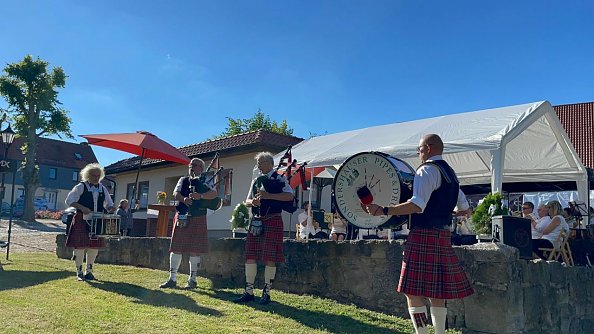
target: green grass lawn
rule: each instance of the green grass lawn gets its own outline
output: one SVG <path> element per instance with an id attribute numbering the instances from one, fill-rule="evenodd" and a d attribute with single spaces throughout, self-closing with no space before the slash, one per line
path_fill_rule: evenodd
<path id="1" fill-rule="evenodd" d="M 73 262 L 56 258 L 52 253 L 15 253 L 8 264 L 3 258 L 4 271 L 0 271 L 0 333 L 7 333 L 241 333 L 368 333 L 381 334 L 414 332 L 410 321 L 321 298 L 288 294 L 274 289 L 272 295 L 274 302 L 266 306 L 251 303 L 247 305 L 236 305 L 230 301 L 241 293 L 240 289 L 212 289 L 210 280 L 199 278 L 199 288 L 193 291 L 159 289 L 158 285 L 167 279 L 167 272 L 135 267 L 97 264 L 94 273 L 100 281 L 92 282 L 76 282 Z M 178 283 L 185 282 L 187 275 L 179 275 Z"/>

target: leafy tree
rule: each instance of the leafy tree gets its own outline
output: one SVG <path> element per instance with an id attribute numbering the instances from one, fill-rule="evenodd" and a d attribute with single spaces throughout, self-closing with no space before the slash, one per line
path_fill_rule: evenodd
<path id="1" fill-rule="evenodd" d="M 21 169 L 25 192 L 25 202 L 23 219 L 30 221 L 34 220 L 34 207 L 33 203 L 35 192 L 39 186 L 38 167 L 35 163 L 36 157 L 36 146 L 37 138 L 44 135 L 57 135 L 61 138 L 62 134 L 69 138 L 73 138 L 70 127 L 71 120 L 67 115 L 67 111 L 61 108 L 61 103 L 58 99 L 58 88 L 64 88 L 67 77 L 61 67 L 56 67 L 48 72 L 48 63 L 38 58 L 36 60 L 28 54 L 22 61 L 7 65 L 4 69 L 4 74 L 0 78 L 0 93 L 6 100 L 8 104 L 7 112 L 12 116 L 15 129 L 19 136 L 24 138 L 24 143 L 21 149 L 25 157 Z"/>
<path id="2" fill-rule="evenodd" d="M 230 117 L 227 117 L 228 125 L 224 132 L 218 135 L 216 135 L 211 139 L 218 139 L 231 136 L 262 129 L 285 135 L 293 135 L 293 129 L 288 126 L 288 125 L 285 119 L 279 124 L 275 121 L 271 121 L 269 116 L 264 114 L 260 109 L 254 114 L 253 117 L 245 119 L 234 119 Z"/>

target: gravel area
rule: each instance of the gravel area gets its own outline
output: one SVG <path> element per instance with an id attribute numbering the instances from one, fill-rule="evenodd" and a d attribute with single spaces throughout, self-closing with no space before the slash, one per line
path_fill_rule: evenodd
<path id="1" fill-rule="evenodd" d="M 20 220 L 13 220 L 12 224 L 10 253 L 28 252 L 56 252 L 56 235 L 65 233 L 65 229 L 66 225 L 59 220 L 47 219 L 38 219 L 33 222 L 28 222 Z M 9 221 L 3 218 L 0 222 L 0 241 L 6 242 L 8 239 L 8 233 Z M 5 253 L 6 248 L 2 248 L 0 254 Z"/>

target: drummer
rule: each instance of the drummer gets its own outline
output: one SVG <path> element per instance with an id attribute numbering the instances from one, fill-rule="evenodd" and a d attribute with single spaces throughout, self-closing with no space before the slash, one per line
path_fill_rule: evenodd
<path id="1" fill-rule="evenodd" d="M 415 175 L 413 185 L 413 197 L 406 202 L 393 206 L 383 207 L 373 203 L 362 206 L 368 213 L 375 216 L 404 215 L 411 215 L 411 230 L 406 240 L 399 284 L 397 290 L 406 296 L 410 314 L 416 333 L 428 333 L 428 319 L 424 299 L 429 298 L 431 318 L 436 334 L 445 333 L 446 315 L 447 315 L 446 300 L 463 298 L 472 294 L 474 291 L 455 254 L 451 245 L 451 214 L 456 207 L 458 214 L 470 214 L 469 206 L 465 196 L 461 191 L 455 172 L 442 157 L 444 146 L 442 139 L 436 134 L 427 134 L 421 138 L 417 151 L 421 164 Z"/>
<path id="2" fill-rule="evenodd" d="M 86 220 L 92 219 L 93 212 L 102 214 L 105 210 L 112 214 L 115 209 L 113 201 L 106 187 L 99 182 L 105 175 L 104 170 L 98 163 L 92 163 L 84 167 L 80 172 L 81 182 L 74 186 L 67 196 L 65 202 L 67 206 L 76 208 L 77 212 L 74 218 L 66 240 L 66 247 L 74 247 L 73 254 L 73 259 L 75 263 L 78 281 L 92 280 L 96 279 L 93 273 L 93 265 L 98 254 L 98 250 L 105 246 L 105 240 L 101 238 L 91 239 L 89 234 L 90 232 L 90 227 Z M 86 272 L 83 273 L 82 265 L 86 253 Z"/>

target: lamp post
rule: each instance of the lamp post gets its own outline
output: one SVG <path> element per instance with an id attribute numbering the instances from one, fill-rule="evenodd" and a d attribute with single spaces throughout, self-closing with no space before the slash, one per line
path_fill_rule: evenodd
<path id="1" fill-rule="evenodd" d="M 8 152 L 9 148 L 12 144 L 16 134 L 11 128 L 10 123 L 7 128 L 0 132 L 3 143 L 5 147 L 3 159 L 8 160 Z M 5 173 L 2 173 L 1 177 L 0 194 L 0 206 L 3 202 L 5 194 Z"/>

